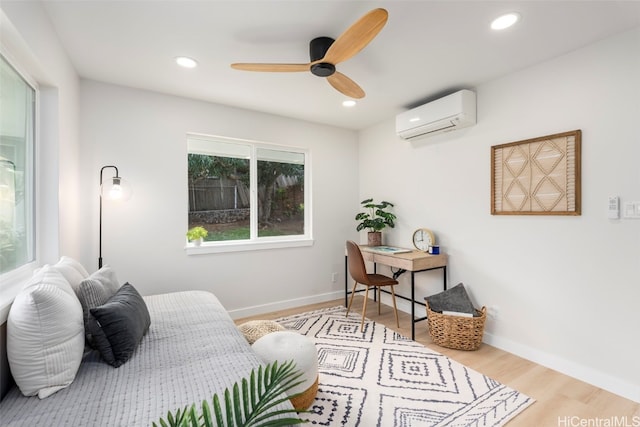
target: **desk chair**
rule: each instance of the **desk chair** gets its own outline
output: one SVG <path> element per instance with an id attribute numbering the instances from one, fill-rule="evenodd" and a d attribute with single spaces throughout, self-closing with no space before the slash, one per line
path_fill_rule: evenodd
<path id="1" fill-rule="evenodd" d="M 369 288 L 374 287 L 374 291 L 378 289 L 378 314 L 380 314 L 380 287 L 385 286 L 390 286 L 394 308 L 397 326 L 399 327 L 399 323 L 394 286 L 398 284 L 398 281 L 389 277 L 379 274 L 368 274 L 367 272 L 362 254 L 357 244 L 351 240 L 346 242 L 347 247 L 348 265 L 350 275 L 354 279 L 354 283 L 349 304 L 347 310 L 346 316 L 348 316 L 351 307 L 358 283 L 360 283 L 366 286 L 362 316 L 361 327 L 362 332 L 367 305 Z"/>

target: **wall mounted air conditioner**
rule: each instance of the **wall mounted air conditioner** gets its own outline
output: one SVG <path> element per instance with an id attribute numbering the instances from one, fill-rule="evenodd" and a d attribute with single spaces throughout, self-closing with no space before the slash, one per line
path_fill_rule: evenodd
<path id="1" fill-rule="evenodd" d="M 396 132 L 401 138 L 409 140 L 421 137 L 429 136 L 470 126 L 476 123 L 476 94 L 469 90 L 462 90 L 397 115 L 396 120 Z"/>

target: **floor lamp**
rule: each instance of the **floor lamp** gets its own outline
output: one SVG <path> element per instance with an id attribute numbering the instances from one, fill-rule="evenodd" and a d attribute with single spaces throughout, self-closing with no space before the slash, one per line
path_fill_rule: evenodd
<path id="1" fill-rule="evenodd" d="M 100 171 L 100 193 L 99 216 L 99 249 L 98 268 L 102 268 L 102 207 L 103 199 L 118 201 L 125 201 L 129 199 L 132 193 L 131 188 L 127 181 L 123 179 L 119 176 L 118 168 L 116 166 L 108 165 L 102 167 Z M 115 170 L 115 175 L 107 180 L 103 183 L 103 171 L 110 168 Z"/>

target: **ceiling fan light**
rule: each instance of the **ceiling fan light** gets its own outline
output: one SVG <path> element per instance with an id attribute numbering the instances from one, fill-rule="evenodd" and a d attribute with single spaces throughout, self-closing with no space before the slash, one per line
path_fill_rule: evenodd
<path id="1" fill-rule="evenodd" d="M 347 107 L 348 108 L 353 107 L 357 104 L 355 100 L 346 100 L 342 102 L 343 107 Z"/>
<path id="2" fill-rule="evenodd" d="M 335 65 L 330 63 L 325 62 L 316 63 L 311 65 L 310 69 L 313 74 L 319 77 L 326 77 L 330 76 L 334 74 L 336 70 Z"/>
<path id="3" fill-rule="evenodd" d="M 520 14 L 513 12 L 502 15 L 495 19 L 491 23 L 491 28 L 494 30 L 503 30 L 508 28 L 512 26 L 520 20 Z"/>
<path id="4" fill-rule="evenodd" d="M 198 63 L 193 59 L 188 57 L 182 56 L 180 56 L 175 58 L 176 63 L 180 66 L 186 68 L 194 68 L 196 67 Z"/>

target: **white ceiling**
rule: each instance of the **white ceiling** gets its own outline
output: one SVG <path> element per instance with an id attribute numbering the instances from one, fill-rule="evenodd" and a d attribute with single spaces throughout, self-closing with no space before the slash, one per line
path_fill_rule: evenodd
<path id="1" fill-rule="evenodd" d="M 57 1 L 44 1 L 48 14 L 79 75 L 84 78 L 166 93 L 352 129 L 361 129 L 391 117 L 401 111 L 460 88 L 473 88 L 485 82 L 576 49 L 600 39 L 640 25 L 640 1 L 381 1 L 219 1 L 147 1 Z M 229 65 L 234 62 L 309 62 L 308 42 L 318 36 L 337 37 L 366 12 L 378 6 L 389 11 L 388 24 L 362 52 L 336 68 L 359 84 L 367 94 L 354 108 L 346 109 L 340 105 L 345 98 L 322 79 L 309 73 L 261 73 L 232 70 Z M 509 11 L 518 11 L 523 17 L 517 26 L 500 33 L 489 30 L 489 23 L 494 17 Z M 195 58 L 200 66 L 190 70 L 177 67 L 173 59 L 180 54 Z"/>

